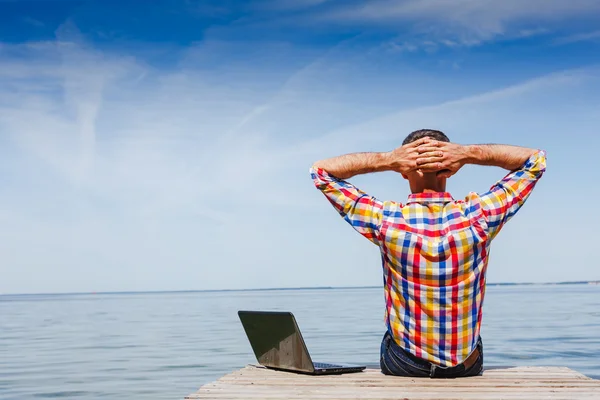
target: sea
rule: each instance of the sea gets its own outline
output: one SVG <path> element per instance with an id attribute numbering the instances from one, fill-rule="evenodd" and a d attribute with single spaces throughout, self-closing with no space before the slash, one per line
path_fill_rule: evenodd
<path id="1" fill-rule="evenodd" d="M 237 315 L 237 310 L 286 310 L 294 313 L 314 361 L 377 364 L 380 342 L 385 329 L 383 321 L 383 288 L 321 288 L 313 289 L 234 291 L 30 295 L 0 295 L 0 400 L 14 400 L 59 398 L 74 399 L 182 399 L 202 385 L 255 361 L 254 357 Z M 600 379 L 600 285 L 580 284 L 559 285 L 488 286 L 485 300 L 482 333 L 486 366 L 567 366 L 588 376 Z"/>

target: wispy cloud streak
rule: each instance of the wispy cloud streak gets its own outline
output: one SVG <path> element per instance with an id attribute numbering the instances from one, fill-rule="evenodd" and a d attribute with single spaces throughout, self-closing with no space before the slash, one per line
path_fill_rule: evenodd
<path id="1" fill-rule="evenodd" d="M 552 172 L 531 202 L 540 215 L 550 215 L 561 200 L 582 182 L 593 179 L 593 171 L 579 167 L 574 160 L 593 159 L 600 103 L 598 67 L 588 65 L 534 77 L 516 72 L 514 78 L 480 89 L 469 75 L 439 76 L 441 69 L 421 69 L 402 57 L 390 56 L 376 43 L 367 52 L 355 49 L 353 40 L 305 52 L 302 60 L 281 61 L 280 50 L 299 55 L 293 46 L 267 45 L 253 49 L 255 58 L 232 58 L 247 45 L 209 40 L 183 51 L 181 58 L 167 67 L 151 65 L 133 55 L 102 50 L 83 39 L 73 24 L 65 24 L 53 41 L 1 45 L 0 59 L 0 172 L 4 183 L 0 190 L 0 221 L 9 228 L 0 234 L 0 264 L 9 269 L 0 282 L 0 291 L 114 290 L 255 287 L 270 282 L 275 286 L 378 283 L 375 269 L 363 268 L 372 257 L 314 189 L 307 175 L 308 166 L 316 159 L 350 151 L 390 150 L 411 130 L 427 126 L 443 129 L 459 142 L 498 141 L 543 147 L 549 150 Z M 577 246 L 593 249 L 587 237 L 552 237 L 553 221 L 524 216 L 516 219 L 504 245 L 525 239 L 531 248 Z M 399 176 L 358 177 L 356 183 L 376 196 L 403 200 L 407 190 Z M 485 188 L 500 176 L 498 170 L 476 170 L 451 181 L 458 194 Z M 520 269 L 524 264 L 551 262 L 547 256 L 532 253 L 508 264 L 494 280 L 527 280 Z M 583 148 L 569 140 L 574 131 L 592 144 Z M 591 254 L 581 251 L 580 277 L 591 271 L 585 261 Z M 482 71 L 488 81 L 495 83 L 495 72 Z M 542 234 L 530 236 L 530 223 Z M 574 264 L 571 253 L 560 260 Z M 37 283 L 29 276 L 44 277 Z"/>

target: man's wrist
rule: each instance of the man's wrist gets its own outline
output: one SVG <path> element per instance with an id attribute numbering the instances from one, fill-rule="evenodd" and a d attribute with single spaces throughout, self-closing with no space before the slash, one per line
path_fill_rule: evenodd
<path id="1" fill-rule="evenodd" d="M 374 167 L 374 172 L 381 172 L 393 170 L 394 162 L 393 152 L 392 151 L 388 152 L 375 153 L 375 159 L 376 161 Z"/>
<path id="2" fill-rule="evenodd" d="M 481 165 L 486 163 L 486 153 L 483 148 L 479 145 L 463 145 L 463 164 L 474 164 Z"/>

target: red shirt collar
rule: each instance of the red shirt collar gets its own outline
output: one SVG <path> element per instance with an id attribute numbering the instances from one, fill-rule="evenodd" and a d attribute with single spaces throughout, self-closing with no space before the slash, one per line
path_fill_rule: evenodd
<path id="1" fill-rule="evenodd" d="M 428 192 L 426 193 L 422 193 L 410 194 L 408 198 L 408 203 L 446 203 L 454 201 L 450 193 L 446 192 Z"/>

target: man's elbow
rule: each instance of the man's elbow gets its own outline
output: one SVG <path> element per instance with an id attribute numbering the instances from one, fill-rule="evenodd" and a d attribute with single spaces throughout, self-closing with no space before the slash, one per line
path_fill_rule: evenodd
<path id="1" fill-rule="evenodd" d="M 318 169 L 316 168 L 323 169 L 324 169 L 324 164 L 323 160 L 318 160 L 320 161 L 317 161 L 312 164 L 312 168 Z"/>

